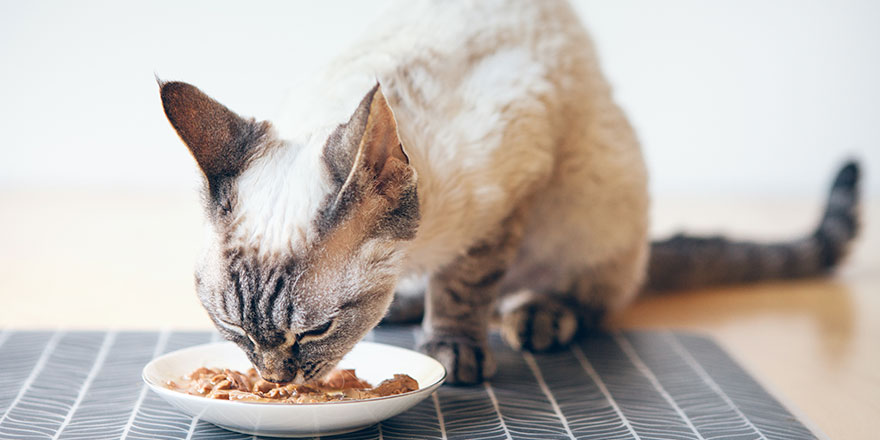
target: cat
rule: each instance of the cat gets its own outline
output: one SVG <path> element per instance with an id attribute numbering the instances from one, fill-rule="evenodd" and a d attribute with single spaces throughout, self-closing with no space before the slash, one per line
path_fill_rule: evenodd
<path id="1" fill-rule="evenodd" d="M 326 373 L 383 318 L 391 322 L 424 317 L 422 349 L 446 366 L 450 384 L 475 384 L 489 378 L 497 368 L 487 344 L 490 320 L 498 313 L 502 337 L 516 349 L 542 351 L 567 346 L 577 335 L 596 327 L 606 314 L 627 305 L 640 290 L 685 288 L 712 284 L 807 276 L 827 272 L 840 261 L 857 230 L 858 164 L 848 163 L 835 180 L 824 217 L 813 234 L 790 242 L 762 244 L 681 235 L 651 244 L 649 240 L 647 173 L 637 138 L 600 70 L 593 45 L 570 5 L 562 0 L 489 0 L 468 2 L 400 2 L 369 27 L 367 35 L 293 95 L 289 109 L 273 122 L 243 118 L 188 83 L 159 81 L 161 101 L 168 120 L 190 150 L 205 177 L 206 245 L 194 275 L 198 297 L 222 335 L 240 346 L 266 381 L 308 381 Z"/>

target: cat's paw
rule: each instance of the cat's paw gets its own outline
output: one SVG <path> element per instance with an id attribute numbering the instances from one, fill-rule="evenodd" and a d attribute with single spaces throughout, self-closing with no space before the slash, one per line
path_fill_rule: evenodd
<path id="1" fill-rule="evenodd" d="M 446 368 L 447 374 L 446 384 L 463 385 L 477 384 L 491 377 L 496 372 L 496 365 L 488 346 L 464 339 L 449 337 L 434 337 L 423 343 L 420 347 L 421 351 L 435 358 Z"/>
<path id="2" fill-rule="evenodd" d="M 532 296 L 502 309 L 501 333 L 504 340 L 513 348 L 518 350 L 545 351 L 567 346 L 574 337 L 578 329 L 578 316 L 573 308 L 551 297 L 543 296 Z"/>

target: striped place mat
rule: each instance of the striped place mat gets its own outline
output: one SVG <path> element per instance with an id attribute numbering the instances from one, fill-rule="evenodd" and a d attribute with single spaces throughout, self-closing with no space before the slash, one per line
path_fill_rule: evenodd
<path id="1" fill-rule="evenodd" d="M 817 437 L 708 338 L 688 334 L 663 332 L 624 332 L 586 338 L 568 350 L 551 354 L 519 353 L 506 348 L 497 337 L 492 340 L 500 370 L 492 382 L 473 387 L 441 387 L 433 396 L 406 413 L 361 431 L 326 439 L 648 439 L 808 439 Z M 44 332 L 7 330 L 0 335 L 0 439 L 256 439 L 261 437 L 234 433 L 180 413 L 144 386 L 140 376 L 143 365 L 159 354 L 219 339 L 215 332 Z M 415 345 L 416 327 L 379 327 L 367 339 L 407 347 Z"/>

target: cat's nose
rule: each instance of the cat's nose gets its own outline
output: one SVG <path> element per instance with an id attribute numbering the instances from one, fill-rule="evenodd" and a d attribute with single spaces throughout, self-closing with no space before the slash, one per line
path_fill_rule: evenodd
<path id="1" fill-rule="evenodd" d="M 277 383 L 296 381 L 298 377 L 301 377 L 301 372 L 295 360 L 289 358 L 289 354 L 279 350 L 262 350 L 260 361 L 254 364 L 260 366 L 257 368 L 260 375 L 264 380 Z"/>

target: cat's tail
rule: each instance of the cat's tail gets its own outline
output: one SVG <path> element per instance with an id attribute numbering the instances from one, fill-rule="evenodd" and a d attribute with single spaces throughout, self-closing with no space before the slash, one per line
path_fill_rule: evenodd
<path id="1" fill-rule="evenodd" d="M 766 243 L 735 241 L 722 237 L 700 237 L 677 235 L 665 240 L 652 242 L 647 284 L 647 291 L 695 288 L 704 286 L 750 282 L 762 280 L 799 278 L 813 276 L 829 272 L 842 260 L 859 227 L 858 209 L 859 205 L 859 164 L 855 161 L 850 161 L 841 168 L 834 181 L 827 200 L 824 214 L 817 228 L 805 237 L 786 242 Z"/>

